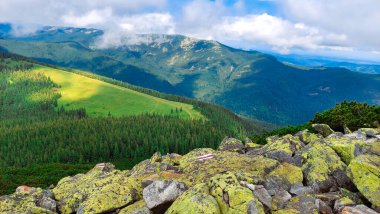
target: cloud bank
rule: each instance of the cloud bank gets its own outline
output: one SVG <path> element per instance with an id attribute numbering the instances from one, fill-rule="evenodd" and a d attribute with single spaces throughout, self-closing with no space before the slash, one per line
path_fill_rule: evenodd
<path id="1" fill-rule="evenodd" d="M 52 0 L 0 0 L 0 22 L 9 22 L 14 24 L 14 34 L 19 35 L 32 32 L 40 26 L 46 25 L 63 26 L 88 27 L 100 28 L 106 32 L 99 42 L 99 46 L 120 45 L 128 41 L 139 42 L 134 39 L 133 34 L 182 34 L 199 38 L 216 40 L 238 48 L 268 50 L 286 54 L 296 52 L 320 53 L 326 55 L 343 55 L 356 58 L 363 58 L 380 62 L 380 13 L 380 0 L 273 0 L 269 1 L 255 0 L 216 0 L 212 1 L 204 0 L 185 0 L 181 1 L 169 0 L 111 0 L 107 1 L 99 0 L 67 0 L 62 3 Z"/>

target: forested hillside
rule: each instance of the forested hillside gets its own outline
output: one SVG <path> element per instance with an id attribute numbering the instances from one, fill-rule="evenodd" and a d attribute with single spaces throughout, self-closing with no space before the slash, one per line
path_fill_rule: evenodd
<path id="1" fill-rule="evenodd" d="M 125 168 L 140 160 L 147 158 L 155 151 L 183 153 L 198 147 L 216 147 L 220 139 L 226 135 L 244 135 L 249 129 L 251 122 L 239 118 L 235 115 L 220 107 L 201 102 L 184 99 L 204 115 L 206 119 L 185 119 L 169 112 L 166 116 L 152 113 L 132 116 L 109 116 L 97 117 L 89 116 L 84 108 L 69 110 L 59 105 L 59 100 L 64 94 L 59 94 L 60 86 L 54 82 L 54 78 L 50 78 L 40 72 L 35 72 L 39 65 L 28 59 L 13 54 L 1 53 L 0 90 L 0 166 L 4 169 L 0 173 L 0 191 L 3 193 L 19 185 L 17 177 L 8 176 L 10 172 L 15 175 L 25 176 L 25 173 L 16 172 L 39 170 L 46 164 L 53 170 L 57 170 L 61 176 L 78 172 L 75 168 L 86 170 L 86 164 L 108 161 L 119 163 L 121 168 Z M 54 182 L 49 178 L 42 175 L 25 180 L 36 185 L 47 185 Z M 179 97 L 166 95 L 168 98 L 180 100 Z M 152 95 L 156 93 L 162 97 L 166 96 L 157 92 L 149 91 Z M 61 164 L 74 164 L 67 167 Z M 51 164 L 57 164 L 55 169 Z M 27 169 L 19 167 L 29 166 Z M 123 86 L 120 82 L 118 88 Z M 107 79 L 110 83 L 114 80 Z M 36 176 L 32 172 L 30 176 Z M 92 76 L 101 79 L 102 77 Z"/>

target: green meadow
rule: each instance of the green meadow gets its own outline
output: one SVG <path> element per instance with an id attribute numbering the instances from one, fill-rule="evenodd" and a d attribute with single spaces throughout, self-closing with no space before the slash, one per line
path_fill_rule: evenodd
<path id="1" fill-rule="evenodd" d="M 43 74 L 48 77 L 60 87 L 53 89 L 62 95 L 58 102 L 58 108 L 62 106 L 67 110 L 74 109 L 85 108 L 88 115 L 91 116 L 106 116 L 110 114 L 113 116 L 122 116 L 135 115 L 147 113 L 165 115 L 171 115 L 178 116 L 185 119 L 201 119 L 205 117 L 202 114 L 194 109 L 192 105 L 167 100 L 142 93 L 129 89 L 77 74 L 53 68 L 41 66 L 36 66 L 32 72 Z"/>

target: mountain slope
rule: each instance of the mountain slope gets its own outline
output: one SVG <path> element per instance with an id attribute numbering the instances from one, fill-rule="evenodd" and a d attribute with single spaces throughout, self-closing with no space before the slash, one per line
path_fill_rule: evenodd
<path id="1" fill-rule="evenodd" d="M 234 49 L 213 41 L 208 41 L 173 35 L 143 35 L 133 36 L 122 38 L 125 45 L 117 47 L 97 48 L 96 44 L 102 32 L 97 31 L 92 34 L 80 32 L 84 29 L 69 28 L 59 29 L 46 28 L 35 35 L 21 38 L 8 38 L 0 41 L 0 45 L 3 49 L 25 55 L 41 61 L 69 67 L 82 69 L 130 83 L 164 92 L 185 96 L 219 104 L 242 115 L 279 124 L 298 124 L 306 122 L 316 113 L 332 107 L 343 100 L 366 102 L 370 104 L 379 104 L 380 90 L 380 76 L 355 73 L 345 69 L 337 68 L 307 69 L 281 63 L 272 56 L 253 51 L 246 51 Z"/>
<path id="2" fill-rule="evenodd" d="M 74 109 L 85 108 L 87 113 L 91 116 L 105 116 L 109 114 L 116 116 L 136 115 L 146 113 L 154 113 L 164 115 L 177 115 L 184 118 L 199 119 L 204 117 L 198 111 L 194 110 L 192 105 L 171 101 L 155 97 L 115 85 L 70 72 L 46 67 L 41 67 L 39 66 L 33 70 L 34 73 L 46 75 L 48 77 L 59 86 L 56 91 L 61 94 L 61 98 L 58 101 L 58 107 L 62 106 L 66 109 Z"/>

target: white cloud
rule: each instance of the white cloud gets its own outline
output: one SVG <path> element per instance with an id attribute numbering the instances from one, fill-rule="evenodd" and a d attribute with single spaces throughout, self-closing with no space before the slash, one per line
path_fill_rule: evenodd
<path id="1" fill-rule="evenodd" d="M 103 48 L 116 47 L 122 45 L 126 45 L 148 43 L 152 42 L 153 40 L 157 41 L 163 38 L 159 36 L 151 37 L 147 36 L 147 37 L 136 36 L 136 34 L 171 34 L 175 33 L 175 23 L 172 16 L 167 13 L 149 13 L 145 14 L 141 14 L 121 18 L 119 22 L 116 27 L 113 26 L 105 30 L 104 35 L 100 38 L 95 43 L 98 48 Z"/>
<path id="2" fill-rule="evenodd" d="M 69 26 L 82 27 L 90 26 L 95 25 L 100 25 L 106 23 L 112 16 L 112 10 L 111 8 L 107 8 L 103 10 L 92 10 L 88 12 L 83 15 L 76 16 L 76 15 L 71 13 L 69 14 L 64 15 L 62 18 L 63 23 Z"/>
<path id="3" fill-rule="evenodd" d="M 15 23 L 17 27 L 13 30 L 15 35 L 20 35 L 33 32 L 40 25 L 72 26 L 100 28 L 106 32 L 99 42 L 100 46 L 105 47 L 140 41 L 133 34 L 146 34 L 150 33 L 163 34 L 181 34 L 206 39 L 213 39 L 236 47 L 248 49 L 271 49 L 282 53 L 286 53 L 300 50 L 323 53 L 330 52 L 356 54 L 370 53 L 377 58 L 380 51 L 380 12 L 380 0 L 277 0 L 270 3 L 278 6 L 281 16 L 263 13 L 257 14 L 250 12 L 247 6 L 265 0 L 236 0 L 227 7 L 226 0 L 188 0 L 184 1 L 170 0 L 67 0 L 63 1 L 49 0 L 0 0 L 0 22 L 8 22 Z"/>
<path id="4" fill-rule="evenodd" d="M 287 18 L 294 21 L 300 21 L 314 27 L 338 34 L 343 34 L 347 36 L 346 45 L 349 45 L 355 48 L 371 50 L 380 50 L 380 1 L 378 0 L 296 0 L 284 0 L 278 2 Z"/>

